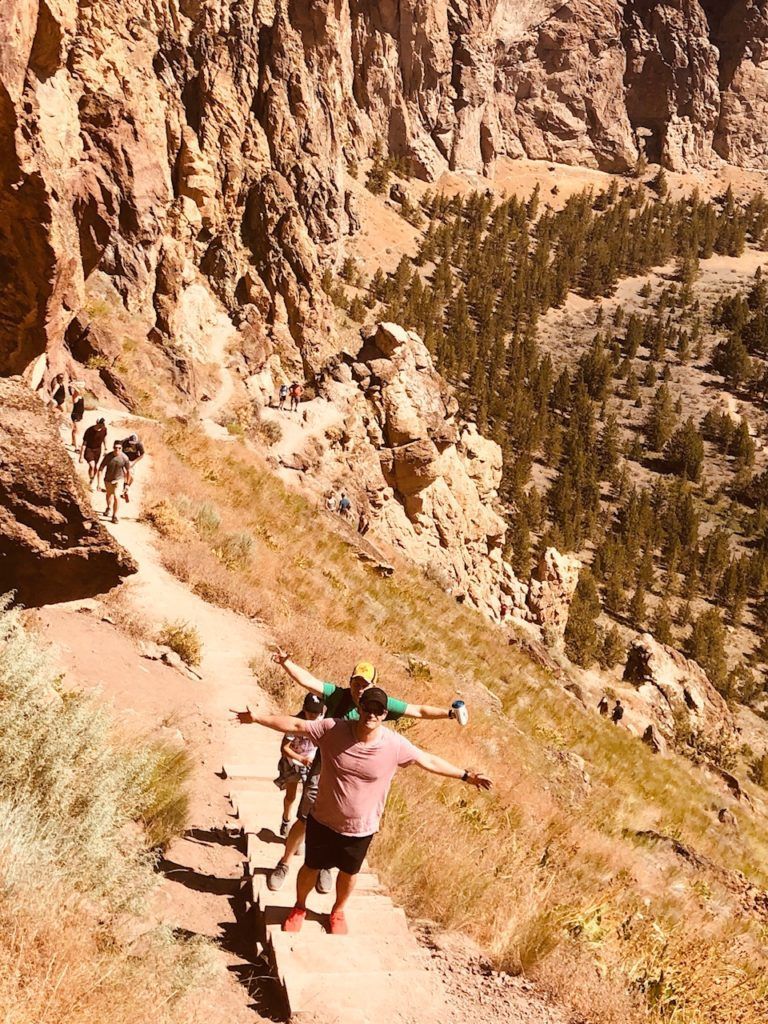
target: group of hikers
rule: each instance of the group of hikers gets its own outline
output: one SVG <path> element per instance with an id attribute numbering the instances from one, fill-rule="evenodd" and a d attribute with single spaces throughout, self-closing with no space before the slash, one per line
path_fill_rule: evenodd
<path id="1" fill-rule="evenodd" d="M 351 500 L 343 490 L 338 498 L 333 491 L 329 491 L 326 496 L 325 501 L 325 507 L 327 511 L 337 513 L 345 520 L 351 521 L 353 513 Z M 365 509 L 361 509 L 358 516 L 357 527 L 357 531 L 364 536 L 368 531 L 370 527 L 370 519 Z"/>
<path id="2" fill-rule="evenodd" d="M 107 428 L 105 418 L 100 416 L 93 424 L 86 428 L 80 441 L 78 435 L 85 413 L 85 400 L 84 385 L 79 381 L 70 381 L 68 385 L 63 374 L 57 374 L 51 381 L 49 388 L 50 405 L 64 416 L 68 396 L 71 403 L 70 413 L 72 448 L 79 453 L 79 462 L 86 462 L 88 469 L 89 489 L 104 490 L 106 497 L 106 508 L 103 515 L 114 523 L 118 523 L 118 509 L 120 496 L 127 503 L 130 499 L 130 491 L 135 467 L 145 454 L 145 448 L 137 434 L 133 433 L 122 439 L 114 441 L 111 449 L 107 450 Z"/>
<path id="3" fill-rule="evenodd" d="M 620 723 L 624 716 L 625 710 L 620 699 L 616 699 L 613 709 L 611 710 L 608 696 L 603 694 L 597 706 L 598 711 L 602 717 L 608 717 L 610 715 L 612 722 L 617 725 Z"/>
<path id="4" fill-rule="evenodd" d="M 126 503 L 130 501 L 129 488 L 133 481 L 134 466 L 144 457 L 145 449 L 139 437 L 134 433 L 121 440 L 115 440 L 111 450 L 107 450 L 107 426 L 104 418 L 100 417 L 85 430 L 79 452 L 79 461 L 87 464 L 90 489 L 104 490 L 106 494 L 106 506 L 104 516 L 111 519 L 111 523 L 118 523 L 118 500 L 120 495 Z M 103 477 L 103 489 L 101 483 Z"/>
<path id="5" fill-rule="evenodd" d="M 289 401 L 289 411 L 297 411 L 304 390 L 303 385 L 299 382 L 289 383 L 284 383 L 278 388 L 277 408 L 284 411 L 286 401 Z"/>
<path id="6" fill-rule="evenodd" d="M 241 712 L 236 716 L 242 724 L 255 723 L 284 734 L 276 783 L 285 793 L 280 835 L 286 839 L 283 853 L 267 880 L 268 889 L 278 891 L 285 882 L 291 858 L 305 842 L 304 862 L 297 875 L 295 903 L 282 925 L 284 932 L 299 932 L 305 919 L 310 892 L 329 893 L 333 884 L 331 870 L 337 869 L 335 897 L 327 928 L 332 935 L 348 933 L 345 909 L 373 837 L 378 830 L 391 782 L 398 768 L 415 764 L 433 774 L 460 780 L 479 789 L 490 789 L 491 781 L 482 773 L 455 765 L 414 745 L 400 734 L 385 727 L 384 723 L 406 717 L 420 719 L 453 719 L 466 726 L 469 716 L 463 701 L 455 701 L 449 708 L 412 704 L 389 696 L 379 684 L 376 668 L 365 660 L 355 665 L 347 688 L 320 680 L 296 662 L 281 647 L 275 647 L 272 658 L 292 680 L 308 691 L 300 711 L 296 716 Z M 301 786 L 296 820 L 291 824 L 291 814 Z"/>

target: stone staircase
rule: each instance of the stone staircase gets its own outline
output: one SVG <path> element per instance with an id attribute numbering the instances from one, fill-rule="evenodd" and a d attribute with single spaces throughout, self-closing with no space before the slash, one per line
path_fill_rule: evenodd
<path id="1" fill-rule="evenodd" d="M 268 956 L 285 995 L 286 1008 L 292 1020 L 309 1020 L 332 1024 L 442 1024 L 447 1016 L 441 982 L 427 955 L 411 932 L 403 909 L 396 907 L 366 863 L 347 907 L 348 936 L 332 936 L 326 931 L 327 916 L 333 904 L 333 894 L 312 894 L 308 902 L 309 911 L 301 933 L 282 933 L 281 924 L 295 901 L 295 879 L 303 858 L 296 856 L 280 892 L 269 892 L 266 877 L 279 859 L 283 844 L 277 833 L 282 814 L 282 794 L 274 784 L 278 748 L 277 735 L 254 729 L 250 736 L 258 742 L 250 747 L 248 763 L 224 765 L 234 821 L 229 826 L 245 837 L 246 867 L 257 923 L 256 939 Z"/>

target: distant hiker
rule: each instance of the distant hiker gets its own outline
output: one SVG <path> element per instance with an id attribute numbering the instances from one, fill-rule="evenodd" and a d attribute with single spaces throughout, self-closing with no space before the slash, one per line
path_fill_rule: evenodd
<path id="1" fill-rule="evenodd" d="M 298 411 L 299 403 L 303 393 L 303 386 L 298 382 L 294 382 L 290 388 L 290 411 Z"/>
<path id="2" fill-rule="evenodd" d="M 137 434 L 133 433 L 122 441 L 123 450 L 125 454 L 130 460 L 132 467 L 144 457 L 145 453 L 145 449 Z"/>
<path id="3" fill-rule="evenodd" d="M 122 441 L 123 451 L 130 461 L 132 473 L 134 466 L 145 456 L 145 449 L 137 434 L 133 433 Z M 127 503 L 130 499 L 128 483 L 123 489 L 122 496 Z"/>
<path id="4" fill-rule="evenodd" d="M 124 452 L 122 442 L 115 440 L 112 452 L 107 453 L 103 458 L 100 469 L 104 474 L 104 481 L 106 493 L 107 506 L 104 515 L 108 517 L 112 511 L 111 520 L 113 524 L 118 522 L 117 512 L 118 504 L 117 490 L 122 482 L 124 489 L 131 484 L 131 463 L 128 457 Z"/>
<path id="5" fill-rule="evenodd" d="M 357 528 L 358 532 L 362 537 L 366 535 L 370 527 L 370 522 L 365 511 L 364 510 L 360 512 Z"/>
<path id="6" fill-rule="evenodd" d="M 344 492 L 342 492 L 340 498 L 338 506 L 338 513 L 347 519 L 351 511 L 351 502 Z"/>
<path id="7" fill-rule="evenodd" d="M 504 601 L 500 601 L 500 621 L 503 622 L 508 618 L 510 611 L 510 606 Z"/>
<path id="8" fill-rule="evenodd" d="M 489 778 L 471 769 L 463 769 L 416 746 L 403 736 L 383 726 L 388 714 L 389 697 L 380 687 L 371 686 L 360 695 L 359 717 L 355 720 L 328 718 L 312 722 L 286 716 L 248 713 L 252 721 L 268 728 L 308 736 L 319 747 L 323 762 L 316 801 L 307 819 L 305 861 L 298 874 L 296 902 L 283 924 L 284 932 L 299 932 L 306 917 L 306 901 L 322 870 L 338 869 L 335 900 L 329 919 L 330 934 L 346 934 L 348 930 L 344 910 L 371 842 L 378 829 L 392 780 L 398 768 L 415 764 L 433 774 L 462 781 L 480 789 L 490 789 L 492 784 Z"/>
<path id="9" fill-rule="evenodd" d="M 51 402 L 57 409 L 61 413 L 66 399 L 66 390 L 63 374 L 58 374 L 53 379 L 50 386 L 51 398 Z"/>
<path id="10" fill-rule="evenodd" d="M 285 793 L 280 834 L 283 839 L 287 836 L 291 821 L 293 805 L 296 799 L 299 783 L 306 783 L 317 749 L 314 743 L 306 736 L 288 733 L 283 736 L 280 759 L 278 763 L 278 776 L 273 782 Z M 308 692 L 304 699 L 302 709 L 296 717 L 313 721 L 323 716 L 324 706 L 321 697 Z"/>
<path id="11" fill-rule="evenodd" d="M 617 699 L 612 712 L 611 717 L 612 722 L 617 725 L 619 724 L 624 716 L 624 712 L 625 710 L 620 701 Z"/>
<path id="12" fill-rule="evenodd" d="M 281 666 L 293 681 L 324 699 L 326 707 L 326 717 L 354 720 L 359 718 L 358 706 L 361 695 L 378 681 L 376 669 L 370 662 L 361 661 L 354 667 L 348 689 L 317 679 L 311 672 L 295 663 L 282 648 L 276 647 L 273 651 L 273 661 Z M 307 818 L 316 797 L 321 768 L 321 759 L 318 753 L 303 789 L 296 820 L 289 832 L 283 854 L 268 878 L 268 889 L 278 891 L 285 882 L 291 857 L 297 852 L 304 838 Z M 387 702 L 387 721 L 393 721 L 403 717 L 434 720 L 455 718 L 462 726 L 467 722 L 466 712 L 459 717 L 453 707 L 445 709 L 427 705 L 415 705 L 390 697 Z M 328 870 L 321 870 L 316 886 L 319 893 L 330 892 L 332 879 Z"/>
<path id="13" fill-rule="evenodd" d="M 607 695 L 604 694 L 601 698 L 597 706 L 597 708 L 601 716 L 606 717 L 609 713 L 609 701 Z"/>
<path id="14" fill-rule="evenodd" d="M 72 444 L 76 451 L 78 447 L 78 431 L 84 416 L 85 408 L 85 399 L 77 384 L 71 384 L 69 390 L 72 401 L 71 421 L 72 425 L 71 430 Z"/>
<path id="15" fill-rule="evenodd" d="M 79 457 L 81 462 L 85 459 L 88 466 L 89 480 L 90 487 L 93 488 L 94 479 L 98 478 L 98 468 L 101 457 L 106 444 L 107 430 L 105 420 L 102 416 L 92 425 L 85 430 Z"/>
<path id="16" fill-rule="evenodd" d="M 278 393 L 278 406 L 277 406 L 279 410 L 284 410 L 285 406 L 285 402 L 288 397 L 289 391 L 289 386 L 285 383 L 280 386 Z"/>
<path id="17" fill-rule="evenodd" d="M 327 511 L 335 511 L 337 506 L 337 501 L 335 495 L 333 491 L 330 491 L 326 497 L 325 503 L 325 507 Z"/>

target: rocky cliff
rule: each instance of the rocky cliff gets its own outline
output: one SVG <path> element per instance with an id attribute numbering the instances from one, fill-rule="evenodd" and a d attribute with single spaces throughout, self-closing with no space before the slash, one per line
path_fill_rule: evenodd
<path id="1" fill-rule="evenodd" d="M 0 50 L 0 373 L 22 372 L 46 349 L 52 371 L 66 361 L 63 332 L 83 304 L 84 281 L 97 270 L 111 277 L 128 308 L 149 317 L 157 343 L 173 347 L 180 303 L 197 272 L 205 275 L 239 328 L 268 347 L 287 350 L 315 369 L 333 349 L 327 299 L 316 285 L 320 264 L 340 257 L 345 235 L 358 227 L 353 198 L 344 181 L 348 163 L 369 155 L 377 139 L 409 162 L 414 173 L 432 178 L 445 168 L 489 169 L 498 155 L 542 157 L 623 171 L 643 152 L 674 167 L 723 159 L 768 167 L 768 72 L 764 64 L 768 14 L 761 0 L 449 0 L 370 4 L 353 0 L 52 0 L 5 0 Z"/>
<path id="2" fill-rule="evenodd" d="M 20 602 L 28 606 L 86 597 L 108 590 L 124 577 L 137 571 L 132 558 L 115 542 L 97 520 L 84 497 L 69 456 L 60 438 L 57 415 L 45 408 L 39 398 L 18 378 L 0 379 L 0 594 L 12 590 Z"/>

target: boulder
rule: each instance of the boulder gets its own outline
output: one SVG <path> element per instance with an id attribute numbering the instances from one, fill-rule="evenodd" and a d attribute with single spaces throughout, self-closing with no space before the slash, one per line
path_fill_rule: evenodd
<path id="1" fill-rule="evenodd" d="M 669 741 L 676 739 L 678 720 L 686 721 L 691 731 L 707 735 L 733 735 L 735 728 L 732 713 L 703 670 L 696 662 L 685 657 L 670 646 L 662 644 L 649 634 L 643 634 L 633 640 L 628 652 L 623 678 L 635 686 L 637 694 L 645 704 L 660 733 Z"/>
<path id="2" fill-rule="evenodd" d="M 562 636 L 565 632 L 571 601 L 578 582 L 581 563 L 577 557 L 562 554 L 554 548 L 548 548 L 542 555 L 533 571 L 526 599 L 526 604 L 530 620 L 542 628 L 547 627 L 557 635 Z"/>
<path id="3" fill-rule="evenodd" d="M 59 419 L 20 378 L 0 378 L 0 582 L 0 591 L 14 590 L 18 601 L 29 606 L 86 598 L 110 589 L 137 568 L 131 557 L 118 545 L 99 522 L 88 503 L 58 431 Z"/>

